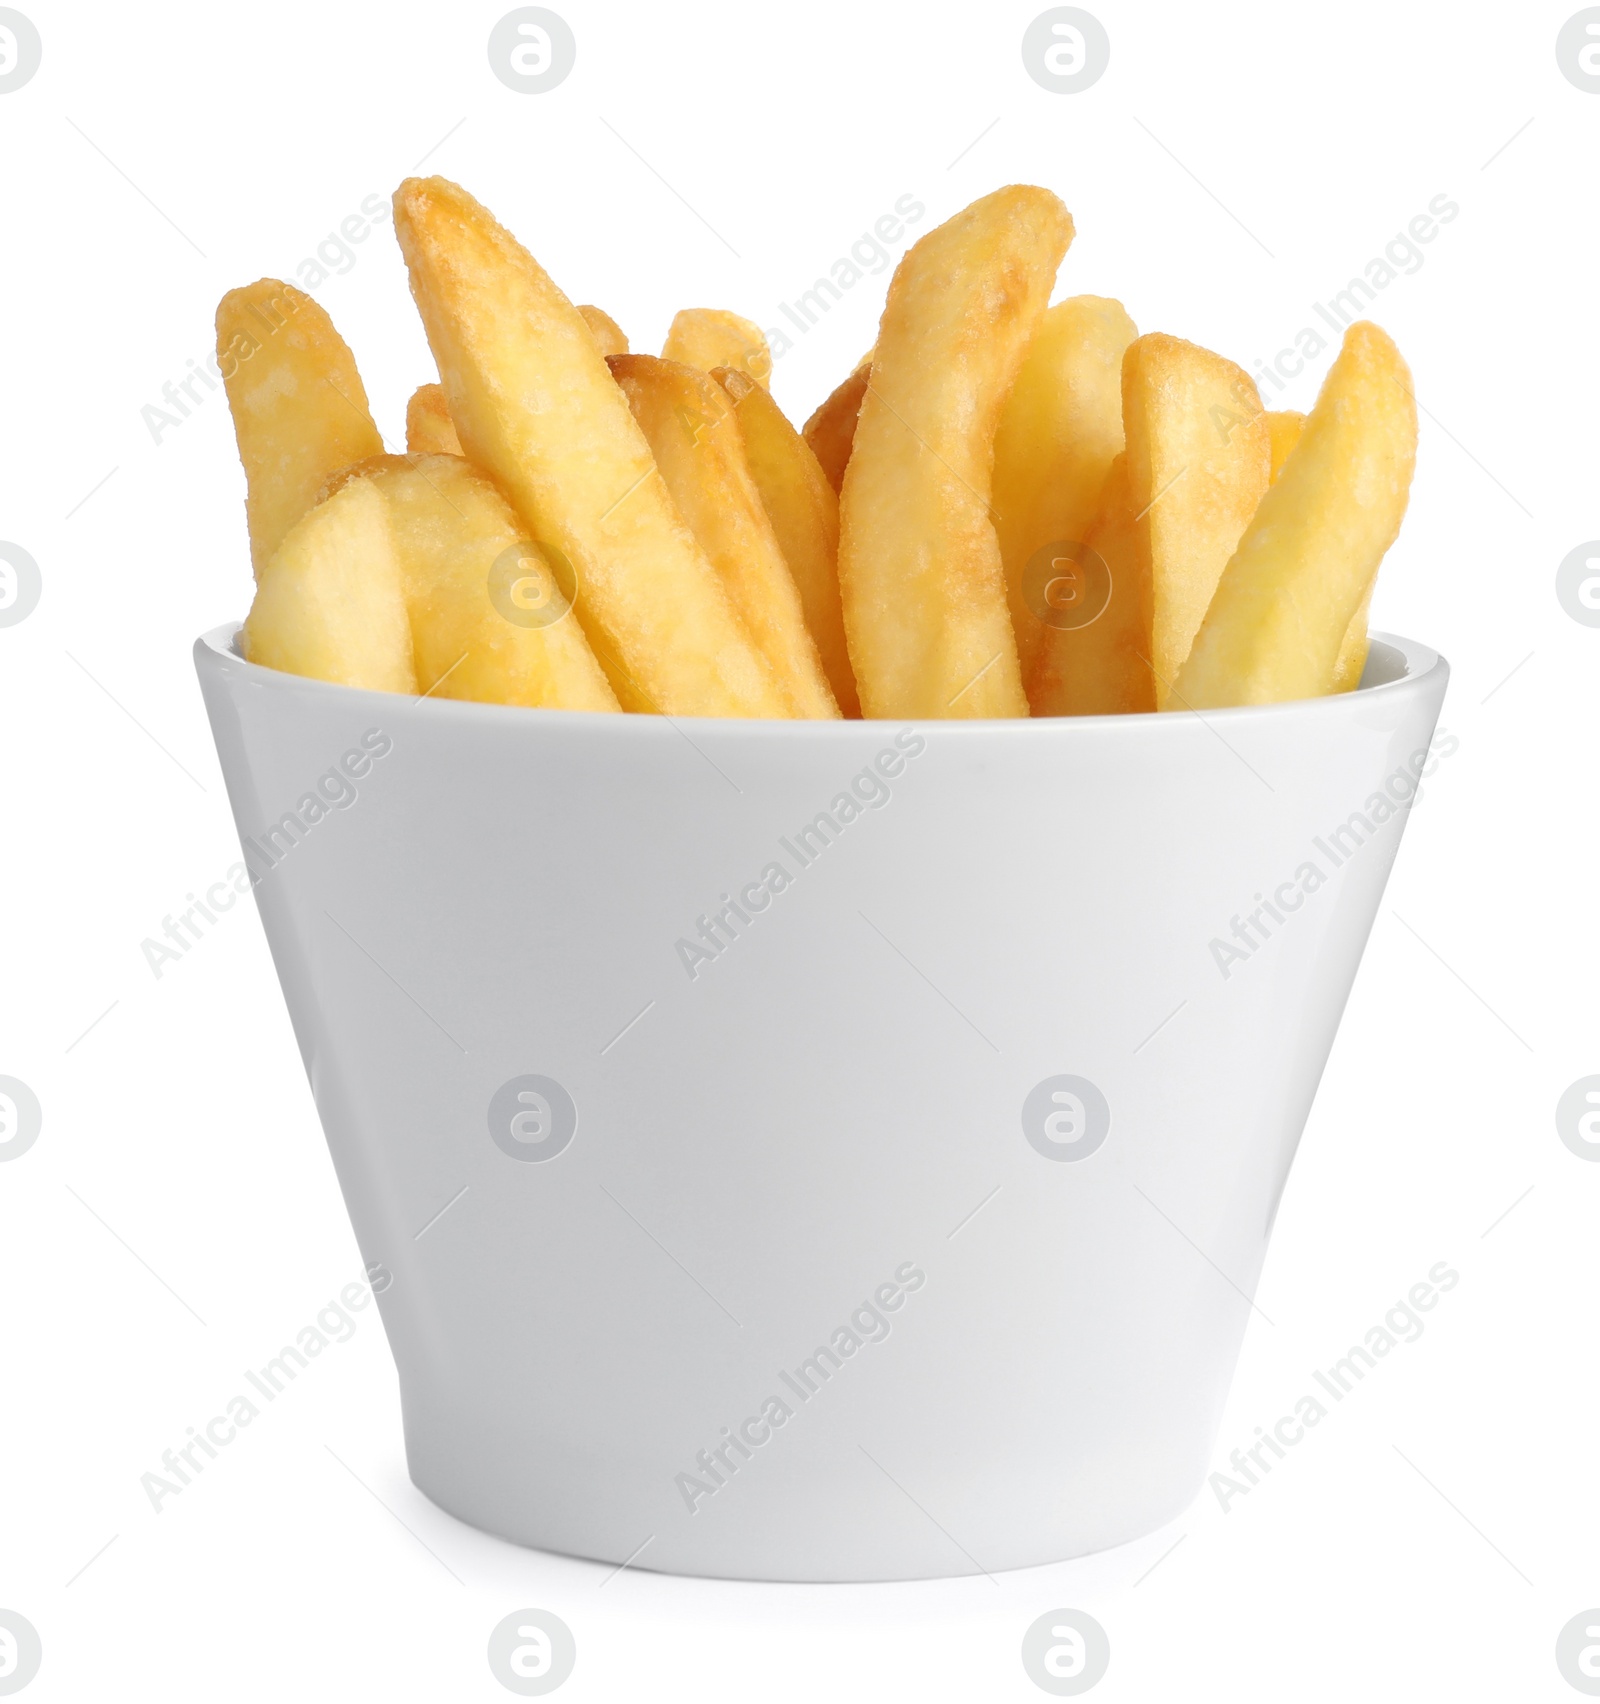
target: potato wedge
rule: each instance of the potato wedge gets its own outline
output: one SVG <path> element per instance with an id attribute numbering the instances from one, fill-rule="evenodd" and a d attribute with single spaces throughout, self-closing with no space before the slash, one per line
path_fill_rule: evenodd
<path id="1" fill-rule="evenodd" d="M 642 434 L 586 321 L 526 251 L 468 194 L 443 178 L 408 179 L 395 194 L 396 231 L 456 428 L 467 456 L 498 482 L 536 542 L 560 552 L 576 570 L 578 614 L 623 706 L 685 716 L 786 716 L 787 699 L 742 625 L 716 572 L 674 506 Z"/>
<path id="2" fill-rule="evenodd" d="M 662 357 L 708 372 L 717 367 L 728 367 L 743 372 L 765 388 L 770 388 L 772 361 L 768 343 L 759 325 L 725 309 L 686 309 L 676 313 L 662 350 Z"/>
<path id="3" fill-rule="evenodd" d="M 1033 715 L 1048 716 L 1153 712 L 1156 708 L 1155 684 L 1149 661 L 1151 598 L 1147 560 L 1140 550 L 1125 453 L 1112 460 L 1096 514 L 1085 531 L 1083 550 L 1060 567 L 1072 577 L 1067 589 L 1077 596 L 1045 597 L 1042 636 L 1028 684 Z"/>
<path id="4" fill-rule="evenodd" d="M 1307 417 L 1303 412 L 1292 410 L 1268 411 L 1267 416 L 1270 444 L 1270 479 L 1275 481 L 1288 457 L 1298 442 Z"/>
<path id="5" fill-rule="evenodd" d="M 258 576 L 291 527 L 309 510 L 322 483 L 337 469 L 383 450 L 353 356 L 321 306 L 301 290 L 272 278 L 227 292 L 216 314 L 217 352 L 247 483 L 246 509 L 252 561 Z"/>
<path id="6" fill-rule="evenodd" d="M 996 431 L 993 480 L 993 518 L 1006 574 L 1008 597 L 1025 681 L 1041 646 L 1054 631 L 1039 603 L 1039 587 L 1024 585 L 1024 572 L 1047 546 L 1085 543 L 1085 531 L 1096 513 L 1113 459 L 1124 450 L 1121 381 L 1123 354 L 1138 332 L 1120 302 L 1100 297 L 1078 295 L 1048 308 L 1030 344 Z"/>
<path id="7" fill-rule="evenodd" d="M 1344 636 L 1404 518 L 1415 461 L 1417 420 L 1410 373 L 1389 336 L 1368 321 L 1350 325 L 1298 443 L 1261 505 L 1229 563 L 1173 693 L 1174 704 L 1201 709 L 1314 697 L 1333 691 Z"/>
<path id="8" fill-rule="evenodd" d="M 579 305 L 578 311 L 599 343 L 603 355 L 608 356 L 628 353 L 629 347 L 628 339 L 614 319 L 603 310 L 592 305 Z"/>
<path id="9" fill-rule="evenodd" d="M 805 618 L 840 711 L 847 719 L 860 717 L 859 700 L 847 650 L 837 572 L 839 525 L 837 496 L 809 447 L 765 389 L 742 371 L 718 367 L 712 375 L 734 403 L 746 461 L 782 553 L 797 586 Z"/>
<path id="10" fill-rule="evenodd" d="M 462 451 L 450 414 L 442 386 L 435 382 L 419 386 L 408 401 L 406 415 L 407 451 L 412 454 L 442 454 L 461 455 Z"/>
<path id="11" fill-rule="evenodd" d="M 841 495 L 840 585 L 847 635 L 864 714 L 870 717 L 994 717 L 1028 715 L 996 533 L 989 515 L 994 438 L 999 418 L 1073 233 L 1071 218 L 1057 197 L 1040 187 L 1014 186 L 990 193 L 920 239 L 902 258 L 891 282 Z"/>
<path id="12" fill-rule="evenodd" d="M 355 481 L 313 507 L 291 529 L 261 571 L 254 601 L 241 635 L 241 649 L 250 661 L 270 668 L 370 690 L 414 694 L 417 690 L 401 563 L 384 499 L 369 482 Z"/>
<path id="13" fill-rule="evenodd" d="M 1142 559 L 1147 563 L 1152 602 L 1151 656 L 1158 708 L 1164 708 L 1224 569 L 1270 482 L 1270 428 L 1251 379 L 1239 367 L 1206 349 L 1163 334 L 1151 334 L 1130 343 L 1123 363 L 1123 405 L 1130 488 L 1134 499 Z"/>
<path id="14" fill-rule="evenodd" d="M 559 709 L 617 711 L 618 703 L 571 607 L 571 576 L 525 539 L 521 523 L 494 485 L 463 458 L 449 453 L 375 457 L 335 477 L 335 490 L 351 483 L 370 483 L 387 505 L 391 536 L 400 562 L 417 690 L 424 696 Z"/>
<path id="15" fill-rule="evenodd" d="M 683 363 L 644 355 L 613 356 L 608 364 L 646 438 L 672 499 L 720 576 L 745 629 L 763 655 L 788 702 L 791 716 L 836 719 L 839 713 L 805 620 L 800 596 L 749 469 L 733 403 L 710 375 Z"/>
<path id="16" fill-rule="evenodd" d="M 823 402 L 806 421 L 801 433 L 837 494 L 842 488 L 845 472 L 851 453 L 861 403 L 870 379 L 870 359 L 857 367 Z"/>

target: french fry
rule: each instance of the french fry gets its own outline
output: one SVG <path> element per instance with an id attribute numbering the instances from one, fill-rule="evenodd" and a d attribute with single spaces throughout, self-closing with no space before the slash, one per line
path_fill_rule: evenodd
<path id="1" fill-rule="evenodd" d="M 1295 449 L 1264 499 L 1227 567 L 1174 693 L 1174 700 L 1199 709 L 1313 697 L 1332 692 L 1344 636 L 1404 518 L 1415 461 L 1417 420 L 1409 371 L 1389 337 L 1368 321 L 1350 325 Z"/>
<path id="2" fill-rule="evenodd" d="M 570 710 L 617 711 L 618 703 L 571 609 L 571 580 L 527 539 L 517 517 L 492 483 L 461 457 L 450 453 L 378 457 L 347 470 L 330 483 L 335 494 L 349 483 L 369 483 L 386 503 L 391 537 L 399 559 L 410 628 L 416 689 L 424 696 Z"/>
<path id="3" fill-rule="evenodd" d="M 759 325 L 725 309 L 685 309 L 676 313 L 662 350 L 662 357 L 709 372 L 718 367 L 728 367 L 743 372 L 765 388 L 770 388 L 772 360 L 768 344 Z"/>
<path id="4" fill-rule="evenodd" d="M 1270 480 L 1270 430 L 1254 385 L 1241 368 L 1206 349 L 1163 334 L 1151 334 L 1129 344 L 1123 367 L 1123 406 L 1130 489 L 1134 499 L 1141 560 L 1147 564 L 1152 604 L 1151 657 L 1158 708 L 1165 708 L 1221 575 Z"/>
<path id="5" fill-rule="evenodd" d="M 837 496 L 809 447 L 765 389 L 743 372 L 719 367 L 712 375 L 734 403 L 747 463 L 782 554 L 797 585 L 805 619 L 840 711 L 847 719 L 860 717 L 859 700 L 847 648 L 837 574 L 839 527 Z"/>
<path id="6" fill-rule="evenodd" d="M 1031 341 L 996 430 L 993 477 L 993 517 L 1006 574 L 1008 597 L 1025 681 L 1042 643 L 1052 631 L 1037 604 L 1038 587 L 1026 583 L 1027 571 L 1043 552 L 1065 543 L 1080 544 L 1099 504 L 1112 461 L 1123 449 L 1121 378 L 1123 354 L 1138 332 L 1119 301 L 1079 295 L 1048 308 Z"/>
<path id="7" fill-rule="evenodd" d="M 218 356 L 247 478 L 250 544 L 259 590 L 242 641 L 254 657 L 325 678 L 490 702 L 742 717 L 1091 715 L 1265 702 L 1359 687 L 1376 569 L 1404 514 L 1415 455 L 1415 409 L 1403 360 L 1375 326 L 1352 326 L 1312 414 L 1266 409 L 1246 372 L 1212 352 L 1163 334 L 1141 337 L 1119 302 L 1081 295 L 1047 308 L 1053 274 L 1073 238 L 1072 218 L 1048 190 L 1016 185 L 980 199 L 916 243 L 895 268 L 876 344 L 797 432 L 770 396 L 771 354 L 760 326 L 725 309 L 687 308 L 675 315 L 660 357 L 630 355 L 623 330 L 599 307 L 574 305 L 486 209 L 448 180 L 409 178 L 394 195 L 396 231 L 442 382 L 418 387 L 406 407 L 407 456 L 385 456 L 352 355 L 320 307 L 299 289 L 271 279 L 228 293 L 217 310 Z M 397 639 L 396 596 L 410 635 Z"/>
<path id="8" fill-rule="evenodd" d="M 419 386 L 408 401 L 406 413 L 407 451 L 413 454 L 463 454 L 452 420 L 442 386 L 435 382 Z"/>
<path id="9" fill-rule="evenodd" d="M 671 497 L 722 580 L 744 628 L 763 655 L 795 717 L 823 718 L 839 716 L 814 640 L 806 626 L 801 599 L 748 466 L 733 403 L 709 374 L 679 362 L 643 355 L 613 356 L 609 366 L 646 438 Z"/>
<path id="10" fill-rule="evenodd" d="M 675 509 L 643 436 L 584 318 L 525 250 L 471 197 L 446 179 L 408 179 L 395 194 L 396 231 L 458 434 L 468 457 L 498 482 L 536 541 L 560 551 L 576 572 L 578 614 L 623 706 L 685 716 L 785 716 L 789 703 L 740 621 L 713 567 Z"/>
<path id="11" fill-rule="evenodd" d="M 871 375 L 870 359 L 855 368 L 807 419 L 801 434 L 811 449 L 836 493 L 842 489 L 845 472 L 851 453 L 860 409 Z"/>
<path id="12" fill-rule="evenodd" d="M 586 304 L 578 306 L 578 312 L 583 318 L 599 344 L 603 355 L 608 356 L 628 353 L 629 347 L 628 339 L 614 319 L 601 308 Z"/>
<path id="13" fill-rule="evenodd" d="M 384 499 L 370 483 L 357 480 L 314 507 L 295 523 L 260 572 L 255 598 L 241 636 L 247 660 L 270 668 L 370 690 L 414 694 L 417 690 L 401 563 Z"/>
<path id="14" fill-rule="evenodd" d="M 840 582 L 846 629 L 864 714 L 873 717 L 987 717 L 1028 715 L 998 544 L 988 513 L 994 438 L 1001 412 L 1073 234 L 1072 220 L 1058 198 L 1045 189 L 1014 185 L 986 196 L 920 239 L 901 260 L 891 283 L 841 496 Z"/>
<path id="15" fill-rule="evenodd" d="M 383 451 L 353 356 L 321 306 L 297 288 L 272 278 L 227 292 L 216 314 L 217 352 L 247 480 L 247 520 L 253 566 L 258 576 L 291 527 L 309 510 L 323 481 L 340 467 Z"/>
<path id="16" fill-rule="evenodd" d="M 1076 559 L 1060 565 L 1074 599 L 1044 597 L 1046 617 L 1028 686 L 1033 715 L 1048 716 L 1152 712 L 1156 709 L 1154 680 L 1150 667 L 1151 596 L 1147 560 L 1140 550 L 1125 453 L 1116 456 L 1107 475 L 1097 513 L 1085 531 L 1084 548 Z"/>

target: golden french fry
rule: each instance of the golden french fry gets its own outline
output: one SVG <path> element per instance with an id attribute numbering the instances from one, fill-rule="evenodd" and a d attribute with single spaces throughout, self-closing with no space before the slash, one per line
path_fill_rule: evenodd
<path id="1" fill-rule="evenodd" d="M 412 454 L 462 454 L 460 443 L 455 430 L 442 386 L 435 382 L 419 386 L 408 401 L 406 415 L 407 451 Z"/>
<path id="2" fill-rule="evenodd" d="M 1134 500 L 1142 561 L 1147 562 L 1152 604 L 1151 657 L 1158 708 L 1164 708 L 1225 567 L 1270 481 L 1270 430 L 1253 383 L 1241 368 L 1208 350 L 1164 334 L 1150 334 L 1129 344 L 1123 366 L 1123 406 L 1130 489 Z"/>
<path id="3" fill-rule="evenodd" d="M 629 347 L 628 339 L 614 319 L 602 309 L 585 303 L 577 309 L 599 344 L 603 355 L 608 356 L 628 353 Z"/>
<path id="4" fill-rule="evenodd" d="M 810 416 L 802 429 L 802 435 L 837 494 L 841 489 L 852 449 L 861 404 L 871 377 L 870 357 L 849 374 Z"/>
<path id="5" fill-rule="evenodd" d="M 1028 715 L 997 538 L 988 514 L 994 438 L 1001 412 L 1074 231 L 1060 199 L 1041 187 L 1013 186 L 989 194 L 920 239 L 901 260 L 891 283 L 841 496 L 840 582 L 846 629 L 864 714 L 873 717 L 994 717 Z"/>
<path id="6" fill-rule="evenodd" d="M 391 536 L 400 562 L 417 689 L 424 696 L 559 709 L 617 711 L 618 703 L 571 608 L 571 576 L 526 539 L 519 520 L 494 485 L 462 457 L 446 453 L 377 457 L 347 470 L 330 483 L 335 492 L 357 481 L 372 484 L 387 505 Z"/>
<path id="7" fill-rule="evenodd" d="M 742 371 L 719 367 L 712 374 L 734 403 L 748 466 L 783 556 L 798 588 L 806 624 L 814 639 L 826 675 L 841 713 L 848 718 L 860 717 L 859 700 L 847 648 L 837 574 L 839 527 L 837 496 L 811 450 L 767 391 Z"/>
<path id="8" fill-rule="evenodd" d="M 354 481 L 312 508 L 293 526 L 261 570 L 254 601 L 242 633 L 242 648 L 249 661 L 278 670 L 377 691 L 413 693 L 417 691 L 401 564 L 383 497 L 368 482 Z"/>
<path id="9" fill-rule="evenodd" d="M 407 179 L 395 196 L 396 231 L 463 450 L 506 492 L 535 542 L 560 552 L 576 570 L 578 614 L 623 706 L 685 716 L 786 716 L 788 701 L 740 621 L 720 579 L 672 503 L 646 442 L 585 320 L 525 250 L 471 196 L 444 178 Z"/>
<path id="10" fill-rule="evenodd" d="M 1270 446 L 1270 479 L 1275 481 L 1289 455 L 1297 445 L 1307 417 L 1303 412 L 1293 410 L 1267 411 Z"/>
<path id="11" fill-rule="evenodd" d="M 1296 446 L 1230 559 L 1174 692 L 1174 700 L 1199 709 L 1314 697 L 1335 690 L 1335 672 L 1344 636 L 1404 518 L 1415 461 L 1416 408 L 1408 369 L 1388 335 L 1369 322 L 1351 324 Z"/>
<path id="12" fill-rule="evenodd" d="M 800 595 L 748 467 L 733 404 L 709 374 L 682 363 L 644 355 L 611 357 L 609 366 L 645 436 L 674 503 L 722 579 L 746 632 L 752 637 L 788 701 L 790 715 L 811 718 L 837 717 L 839 713 L 805 620 Z"/>
<path id="13" fill-rule="evenodd" d="M 1033 715 L 1048 716 L 1151 712 L 1156 709 L 1154 681 L 1149 664 L 1151 600 L 1147 561 L 1141 553 L 1125 453 L 1115 457 L 1105 481 L 1097 513 L 1086 529 L 1083 548 L 1058 564 L 1063 579 L 1061 596 L 1050 596 L 1050 582 L 1045 582 L 1041 604 L 1046 611 L 1042 637 L 1028 684 Z"/>
<path id="14" fill-rule="evenodd" d="M 321 306 L 297 288 L 272 278 L 227 292 L 216 314 L 218 365 L 224 381 L 247 482 L 247 520 L 253 565 L 258 576 L 291 527 L 306 513 L 323 481 L 341 467 L 383 451 L 353 356 Z"/>
<path id="15" fill-rule="evenodd" d="M 685 309 L 676 313 L 662 350 L 662 357 L 709 372 L 715 367 L 728 367 L 743 372 L 766 388 L 770 387 L 772 359 L 763 331 L 753 322 L 724 309 Z"/>
<path id="16" fill-rule="evenodd" d="M 1138 332 L 1119 301 L 1079 295 L 1048 308 L 1033 337 L 1003 411 L 995 440 L 992 512 L 1006 574 L 1008 597 L 1025 681 L 1041 644 L 1054 630 L 1037 599 L 1050 556 L 1063 544 L 1080 545 L 1098 506 L 1113 458 L 1124 450 L 1121 380 L 1123 354 Z M 1027 582 L 1031 563 L 1038 583 Z"/>

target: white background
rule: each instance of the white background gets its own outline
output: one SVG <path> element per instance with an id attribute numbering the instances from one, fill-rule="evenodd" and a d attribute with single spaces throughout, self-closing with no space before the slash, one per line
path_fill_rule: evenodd
<path id="1" fill-rule="evenodd" d="M 40 74 L 0 102 L 6 244 L 0 275 L 0 532 L 38 558 L 45 592 L 33 617 L 0 633 L 5 821 L 0 1070 L 27 1081 L 45 1107 L 41 1140 L 0 1174 L 0 1601 L 40 1629 L 46 1658 L 30 1698 L 504 1698 L 483 1657 L 490 1627 L 524 1604 L 559 1613 L 579 1642 L 571 1699 L 1028 1699 L 1021 1634 L 1052 1607 L 1087 1609 L 1111 1636 L 1103 1699 L 1562 1699 L 1556 1632 L 1600 1597 L 1595 1460 L 1598 1166 L 1559 1144 L 1552 1115 L 1560 1091 L 1600 1066 L 1595 1020 L 1596 630 L 1568 618 L 1553 593 L 1559 559 L 1597 534 L 1594 193 L 1600 101 L 1562 80 L 1553 46 L 1570 7 L 1094 3 L 1113 43 L 1109 73 L 1087 93 L 1050 95 L 1024 75 L 1019 40 L 1039 5 L 560 5 L 579 42 L 576 71 L 553 93 L 517 95 L 490 76 L 484 43 L 504 4 L 138 8 L 25 0 L 45 44 Z M 1460 740 L 1416 808 L 1276 1228 L 1216 1458 L 1272 1422 L 1438 1260 L 1458 1268 L 1460 1286 L 1265 1482 L 1224 1513 L 1208 1492 L 1172 1527 L 1115 1553 L 1033 1572 L 920 1585 L 802 1588 L 680 1580 L 517 1550 L 437 1512 L 406 1480 L 393 1366 L 373 1312 L 183 1494 L 154 1514 L 139 1479 L 361 1269 L 257 920 L 243 905 L 158 982 L 139 945 L 239 855 L 188 652 L 195 635 L 248 606 L 242 479 L 220 395 L 155 444 L 139 413 L 208 350 L 215 301 L 228 286 L 293 269 L 370 193 L 387 194 L 426 157 L 511 224 L 574 299 L 601 302 L 649 350 L 680 305 L 727 304 L 766 324 L 904 193 L 941 218 L 1000 183 L 1035 180 L 1062 194 L 1078 225 L 1059 288 L 1121 296 L 1142 329 L 1181 333 L 1254 367 L 1440 193 L 1461 212 L 1372 308 L 1409 357 L 1425 412 L 1413 509 L 1379 583 L 1373 622 L 1438 646 L 1456 671 L 1442 721 Z M 384 435 L 399 439 L 405 395 L 432 371 L 387 225 L 317 292 L 356 351 Z M 871 343 L 886 276 L 864 280 L 777 368 L 775 394 L 801 418 Z M 1280 399 L 1307 408 L 1328 357 Z"/>

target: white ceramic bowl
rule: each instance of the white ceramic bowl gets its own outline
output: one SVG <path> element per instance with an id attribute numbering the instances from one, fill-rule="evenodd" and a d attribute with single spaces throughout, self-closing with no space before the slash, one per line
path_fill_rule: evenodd
<path id="1" fill-rule="evenodd" d="M 197 642 L 198 671 L 267 934 L 363 1257 L 393 1274 L 379 1301 L 399 1370 L 410 1473 L 427 1496 L 465 1521 L 528 1545 L 680 1573 L 823 1581 L 945 1576 L 1061 1560 L 1137 1537 L 1179 1513 L 1202 1483 L 1280 1193 L 1386 880 L 1445 689 L 1447 665 L 1420 644 L 1379 636 L 1359 692 L 1320 700 L 1209 713 L 1001 722 L 756 723 L 531 711 L 372 694 L 272 672 L 239 659 L 228 627 Z"/>

